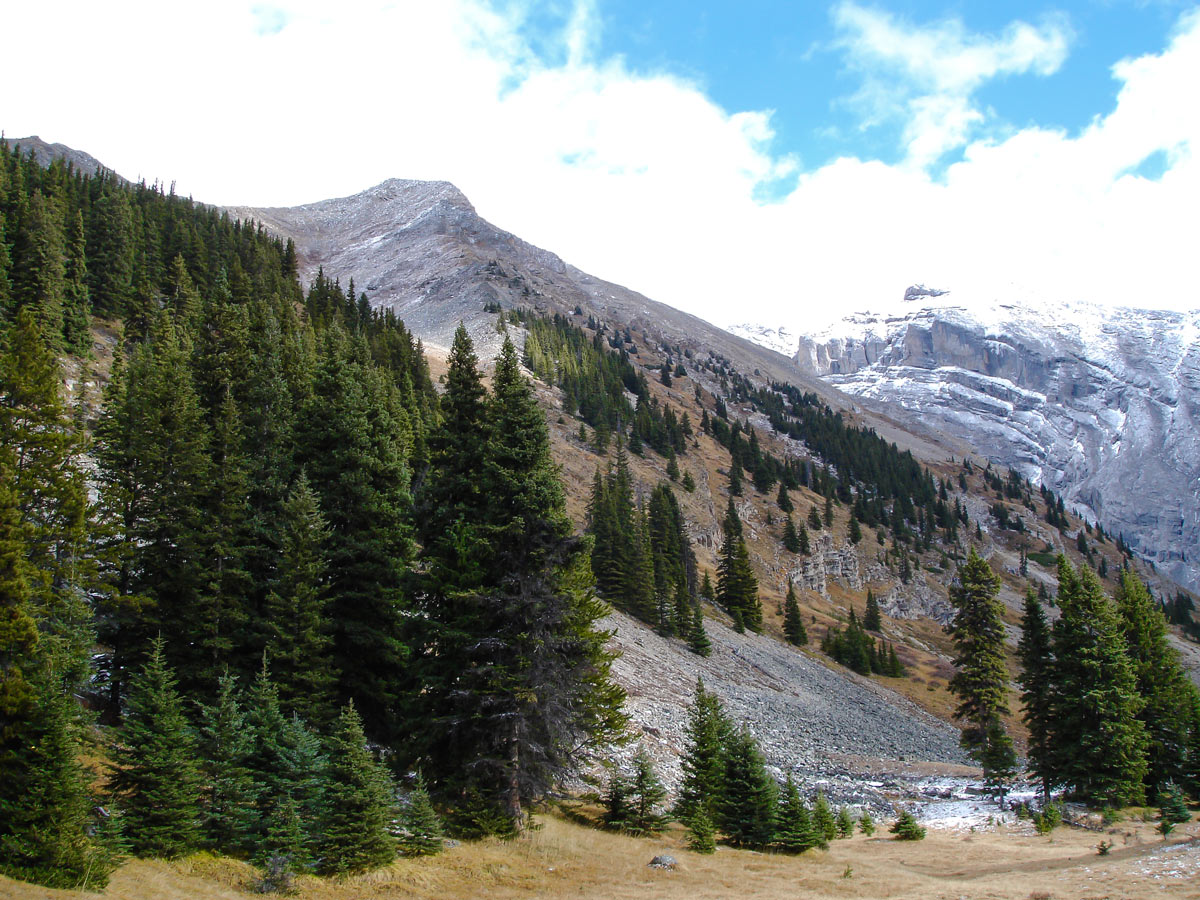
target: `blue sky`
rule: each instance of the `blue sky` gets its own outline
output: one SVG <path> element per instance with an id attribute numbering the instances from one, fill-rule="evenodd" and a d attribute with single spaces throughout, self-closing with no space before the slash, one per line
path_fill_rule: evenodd
<path id="1" fill-rule="evenodd" d="M 1192 259 L 1200 242 L 1200 102 L 1200 8 L 1168 0 L 994 4 L 850 0 L 810 3 L 649 0 L 213 0 L 203 5 L 68 0 L 55 4 L 23 4 L 5 13 L 7 70 L 38 72 L 0 104 L 0 125 L 11 138 L 33 133 L 86 150 L 127 176 L 161 180 L 210 203 L 288 205 L 354 193 L 391 176 L 450 180 L 463 189 L 485 217 L 587 270 L 723 324 L 749 320 L 801 329 L 833 314 L 892 302 L 910 283 L 927 283 L 982 302 L 1027 297 L 1200 309 L 1200 288 Z"/>

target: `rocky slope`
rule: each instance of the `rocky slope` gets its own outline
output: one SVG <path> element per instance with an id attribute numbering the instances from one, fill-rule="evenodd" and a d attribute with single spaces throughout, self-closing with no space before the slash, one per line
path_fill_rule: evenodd
<path id="1" fill-rule="evenodd" d="M 1172 579 L 1193 589 L 1200 586 L 1200 475 L 1200 313 L 1022 303 L 968 308 L 953 304 L 953 294 L 935 298 L 926 290 L 909 297 L 922 307 L 887 315 L 858 314 L 848 317 L 821 332 L 800 337 L 794 357 L 799 367 L 862 399 L 885 404 L 892 415 L 944 431 L 972 445 L 977 452 L 1056 490 L 1072 506 L 1124 538 Z M 759 340 L 750 328 L 742 332 Z"/>

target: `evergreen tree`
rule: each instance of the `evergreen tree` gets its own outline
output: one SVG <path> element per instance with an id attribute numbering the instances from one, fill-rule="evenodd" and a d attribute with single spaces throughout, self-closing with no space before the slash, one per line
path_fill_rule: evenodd
<path id="1" fill-rule="evenodd" d="M 781 483 L 777 497 L 777 504 L 780 510 L 786 514 L 790 514 L 795 509 L 789 497 L 786 484 Z"/>
<path id="2" fill-rule="evenodd" d="M 1180 664 L 1178 654 L 1168 643 L 1166 622 L 1160 609 L 1141 580 L 1131 572 L 1122 572 L 1115 598 L 1124 629 L 1129 655 L 1133 665 L 1138 692 L 1144 703 L 1139 716 L 1148 736 L 1146 786 L 1150 797 L 1154 796 L 1160 785 L 1177 781 L 1182 777 L 1195 688 L 1189 681 Z"/>
<path id="3" fill-rule="evenodd" d="M 837 837 L 841 839 L 852 837 L 854 829 L 854 821 L 848 807 L 842 805 L 839 809 L 836 819 Z"/>
<path id="4" fill-rule="evenodd" d="M 1058 597 L 1061 614 L 1053 629 L 1056 690 L 1054 739 L 1061 759 L 1056 767 L 1063 782 L 1072 786 L 1081 796 L 1102 804 L 1122 806 L 1143 800 L 1143 782 L 1147 771 L 1145 727 L 1138 717 L 1143 704 L 1136 691 L 1136 678 L 1116 611 L 1105 596 L 1095 574 L 1086 568 L 1078 572 L 1060 555 Z"/>
<path id="5" fill-rule="evenodd" d="M 869 837 L 873 835 L 875 831 L 875 826 L 869 810 L 864 807 L 859 819 L 859 829 L 864 835 Z"/>
<path id="6" fill-rule="evenodd" d="M 202 840 L 198 818 L 200 787 L 194 739 L 189 727 L 173 674 L 166 666 L 162 639 L 153 641 L 147 663 L 131 681 L 126 715 L 113 750 L 115 765 L 109 787 L 123 812 L 125 837 L 132 852 L 137 856 L 173 858 L 196 849 Z"/>
<path id="7" fill-rule="evenodd" d="M 691 822 L 698 813 L 703 813 L 711 819 L 716 818 L 716 805 L 721 794 L 725 767 L 725 750 L 732 733 L 732 726 L 725 714 L 720 699 L 704 688 L 703 680 L 698 678 L 693 701 L 688 710 L 688 720 L 685 729 L 687 744 L 681 759 L 682 776 L 678 800 L 674 811 L 677 818 Z"/>
<path id="8" fill-rule="evenodd" d="M 777 788 L 765 770 L 765 764 L 757 742 L 746 727 L 732 735 L 725 752 L 725 763 L 720 798 L 717 805 L 718 825 L 731 844 L 738 847 L 765 847 L 774 838 L 774 822 Z"/>
<path id="9" fill-rule="evenodd" d="M 667 793 L 658 778 L 651 759 L 642 746 L 634 760 L 634 772 L 632 778 L 626 781 L 624 791 L 623 812 L 620 822 L 609 822 L 610 826 L 617 827 L 626 832 L 638 836 L 655 834 L 661 831 L 665 825 L 665 817 L 657 810 Z"/>
<path id="10" fill-rule="evenodd" d="M 878 633 L 882 631 L 882 627 L 881 614 L 878 602 L 870 588 L 867 597 L 863 622 L 863 626 L 865 630 Z"/>
<path id="11" fill-rule="evenodd" d="M 794 588 L 794 583 L 789 579 L 785 608 L 784 633 L 788 641 L 796 646 L 805 646 L 808 642 L 808 636 L 798 604 Z"/>
<path id="12" fill-rule="evenodd" d="M 704 625 L 704 617 L 700 606 L 697 602 L 692 608 L 692 618 L 687 635 L 689 651 L 705 658 L 711 654 L 712 646 Z"/>
<path id="13" fill-rule="evenodd" d="M 818 846 L 823 849 L 828 846 L 828 842 L 836 838 L 837 831 L 835 818 L 823 792 L 819 791 L 814 804 L 813 813 L 813 824 Z"/>
<path id="14" fill-rule="evenodd" d="M 985 778 L 991 782 L 1015 767 L 1015 753 L 1011 741 L 1003 727 L 1001 717 L 1008 712 L 1006 701 L 1007 670 L 1005 664 L 1003 607 L 997 596 L 1001 582 L 984 559 L 971 548 L 967 562 L 959 569 L 958 582 L 951 589 L 951 601 L 957 610 L 950 628 L 957 652 L 954 662 L 957 669 L 948 686 L 960 701 L 954 716 L 964 722 L 960 743 L 984 768 Z"/>
<path id="15" fill-rule="evenodd" d="M 1022 692 L 1023 718 L 1030 733 L 1027 753 L 1029 770 L 1041 780 L 1044 800 L 1048 802 L 1052 787 L 1056 780 L 1054 728 L 1055 703 L 1054 690 L 1054 668 L 1049 627 L 1040 602 L 1032 589 L 1025 596 L 1022 623 L 1022 636 L 1018 644 L 1018 654 L 1022 667 Z"/>
<path id="16" fill-rule="evenodd" d="M 714 826 L 712 820 L 704 810 L 700 810 L 693 815 L 687 824 L 689 837 L 688 848 L 696 853 L 705 855 L 714 853 L 716 849 L 714 834 Z"/>
<path id="17" fill-rule="evenodd" d="M 344 707 L 330 741 L 326 816 L 322 844 L 321 871 L 328 874 L 362 871 L 388 864 L 396 857 L 396 847 L 388 831 L 393 809 L 390 780 L 382 766 L 374 759 L 367 748 L 361 720 L 352 703 Z"/>
<path id="18" fill-rule="evenodd" d="M 328 529 L 321 514 L 318 498 L 302 471 L 282 508 L 282 533 L 280 537 L 280 563 L 275 581 L 266 599 L 266 653 L 272 664 L 283 708 L 313 723 L 327 723 L 333 720 L 332 697 L 334 675 L 330 661 L 331 645 L 330 624 L 326 616 L 325 578 L 327 569 L 324 547 L 328 537 Z"/>
<path id="19" fill-rule="evenodd" d="M 817 844 L 809 811 L 800 796 L 790 772 L 780 797 L 780 805 L 776 816 L 775 841 L 782 852 L 792 854 L 802 853 Z"/>
<path id="20" fill-rule="evenodd" d="M 792 518 L 789 514 L 785 520 L 785 524 L 783 538 L 783 546 L 789 552 L 798 554 L 801 550 L 801 541 Z"/>
<path id="21" fill-rule="evenodd" d="M 926 835 L 926 829 L 918 824 L 914 816 L 906 809 L 888 831 L 895 835 L 896 840 L 907 841 L 923 840 Z"/>
<path id="22" fill-rule="evenodd" d="M 756 631 L 762 630 L 762 609 L 757 580 L 753 573 L 744 539 L 740 520 L 730 498 L 724 522 L 724 538 L 718 568 L 718 578 L 716 601 L 737 618 L 739 614 L 744 625 Z"/>
<path id="23" fill-rule="evenodd" d="M 808 527 L 816 531 L 820 531 L 823 527 L 821 517 L 815 506 L 811 506 L 808 518 Z"/>
<path id="24" fill-rule="evenodd" d="M 201 779 L 201 824 L 206 844 L 216 852 L 230 854 L 249 853 L 253 848 L 257 791 L 248 762 L 253 746 L 254 736 L 248 728 L 237 694 L 236 678 L 226 672 L 219 680 L 216 704 L 201 707 L 198 749 Z"/>
<path id="25" fill-rule="evenodd" d="M 441 852 L 444 843 L 442 823 L 434 809 L 422 776 L 418 775 L 416 781 L 401 810 L 399 823 L 402 831 L 398 844 L 401 853 L 406 856 L 418 856 L 435 855 Z"/>

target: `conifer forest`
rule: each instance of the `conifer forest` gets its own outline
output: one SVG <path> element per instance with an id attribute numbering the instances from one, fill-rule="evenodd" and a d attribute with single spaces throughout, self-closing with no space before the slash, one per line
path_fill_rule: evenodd
<path id="1" fill-rule="evenodd" d="M 835 551 L 834 535 L 900 586 L 928 571 L 952 575 L 942 637 L 953 652 L 946 713 L 989 791 L 1001 799 L 1023 772 L 1042 793 L 1033 815 L 1049 831 L 1063 799 L 1102 810 L 1155 806 L 1164 822 L 1187 822 L 1187 802 L 1200 800 L 1200 695 L 1169 635 L 1196 631 L 1190 596 L 1154 596 L 1121 539 L 1069 515 L 1061 498 L 1016 474 L 963 461 L 940 473 L 811 392 L 737 370 L 728 358 L 650 341 L 629 325 L 537 308 L 494 307 L 498 354 L 485 360 L 462 324 L 436 378 L 422 343 L 394 312 L 373 307 L 349 273 L 318 273 L 305 288 L 295 244 L 161 187 L 35 160 L 0 140 L 0 875 L 53 888 L 99 889 L 126 858 L 176 859 L 201 851 L 248 862 L 262 873 L 258 889 L 286 891 L 293 875 L 343 876 L 442 851 L 446 837 L 467 841 L 528 834 L 548 802 L 591 790 L 597 826 L 645 839 L 675 827 L 699 857 L 723 847 L 812 857 L 877 827 L 870 807 L 836 802 L 767 766 L 757 721 L 737 719 L 700 678 L 686 712 L 677 791 L 668 791 L 645 747 L 629 757 L 629 699 L 616 676 L 610 616 L 615 608 L 699 662 L 713 655 L 715 622 L 747 642 L 764 636 L 857 682 L 908 689 L 931 674 L 891 627 L 896 597 L 864 586 L 866 605 L 818 617 L 812 608 L 818 557 Z M 1018 623 L 999 599 L 1002 575 L 978 550 L 981 517 L 993 532 L 1022 539 L 1024 515 L 1072 534 L 1071 555 L 1021 545 L 1019 578 L 1031 562 L 1055 574 L 1028 589 Z M 590 481 L 576 488 L 582 513 L 572 520 L 555 438 L 588 454 Z M 687 513 L 701 484 L 715 499 L 708 534 Z M 919 842 L 926 829 L 905 809 L 886 836 Z M 95 373 L 98 334 L 112 336 L 103 379 Z M 718 458 L 721 483 L 711 483 L 701 455 Z M 555 391 L 549 415 L 539 389 Z"/>

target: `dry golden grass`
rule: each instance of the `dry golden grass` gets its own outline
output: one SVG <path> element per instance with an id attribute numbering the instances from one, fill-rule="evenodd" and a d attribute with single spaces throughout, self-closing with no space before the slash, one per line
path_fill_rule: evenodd
<path id="1" fill-rule="evenodd" d="M 1125 824 L 1105 835 L 1064 827 L 1048 838 L 1002 830 L 976 833 L 931 832 L 923 843 L 900 843 L 881 835 L 834 842 L 829 850 L 793 857 L 720 848 L 714 856 L 698 856 L 684 849 L 684 833 L 676 827 L 658 839 L 637 839 L 598 831 L 557 816 L 547 816 L 539 830 L 517 840 L 462 844 L 435 858 L 403 860 L 373 873 L 342 879 L 300 878 L 297 896 L 303 900 L 438 900 L 454 898 L 595 898 L 661 898 L 667 900 L 833 898 L 888 898 L 892 900 L 1071 898 L 1098 897 L 1196 898 L 1195 873 L 1200 870 L 1200 846 L 1194 833 L 1174 841 L 1188 843 L 1167 866 L 1153 852 L 1164 846 L 1147 823 Z M 134 861 L 117 871 L 105 896 L 114 900 L 229 900 L 246 897 L 255 873 L 244 864 L 201 855 L 178 862 Z M 0 878 L 0 897 L 16 900 L 61 900 L 82 895 L 33 887 Z M 650 869 L 646 863 L 661 852 L 674 856 L 680 865 L 673 871 Z M 1102 837 L 1116 845 L 1107 857 L 1098 856 L 1094 847 Z M 1180 876 L 1181 860 L 1192 876 Z"/>

